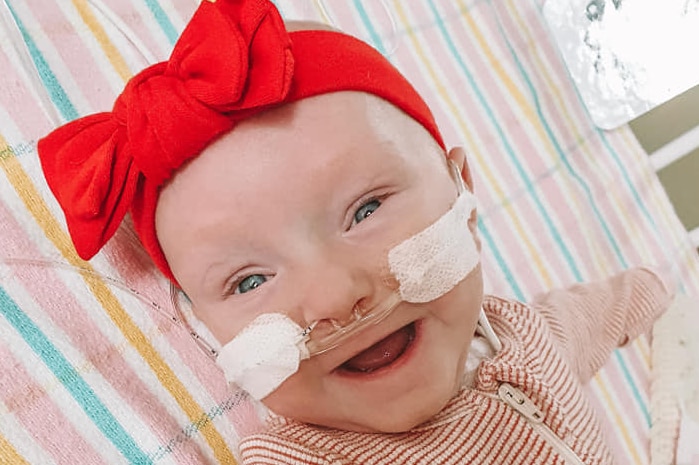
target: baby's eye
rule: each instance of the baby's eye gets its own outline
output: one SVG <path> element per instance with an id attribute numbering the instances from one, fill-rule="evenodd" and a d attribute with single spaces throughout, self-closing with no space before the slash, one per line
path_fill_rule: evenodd
<path id="1" fill-rule="evenodd" d="M 369 216 L 381 206 L 381 201 L 377 199 L 372 199 L 364 204 L 359 208 L 357 210 L 354 215 L 354 224 L 358 224 Z"/>
<path id="2" fill-rule="evenodd" d="M 238 294 L 242 294 L 250 291 L 258 287 L 267 281 L 267 277 L 263 275 L 259 274 L 254 274 L 246 277 L 241 280 L 236 287 L 234 293 Z"/>

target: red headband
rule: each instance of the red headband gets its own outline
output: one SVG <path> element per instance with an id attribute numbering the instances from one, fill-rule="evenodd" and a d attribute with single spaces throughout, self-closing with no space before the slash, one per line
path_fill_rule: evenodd
<path id="1" fill-rule="evenodd" d="M 48 184 L 64 211 L 69 231 L 78 254 L 86 260 L 95 255 L 113 235 L 127 212 L 131 212 L 136 231 L 143 245 L 158 267 L 170 279 L 175 281 L 158 241 L 155 228 L 155 211 L 160 188 L 184 162 L 196 156 L 215 139 L 230 130 L 240 121 L 273 106 L 321 94 L 346 90 L 363 91 L 385 99 L 422 124 L 443 148 L 443 141 L 430 110 L 411 85 L 382 55 L 366 44 L 345 34 L 327 31 L 298 31 L 287 34 L 282 18 L 269 0 L 217 0 L 202 2 L 176 44 L 169 60 L 150 66 L 130 80 L 111 111 L 83 117 L 60 127 L 38 142 L 38 151 Z"/>

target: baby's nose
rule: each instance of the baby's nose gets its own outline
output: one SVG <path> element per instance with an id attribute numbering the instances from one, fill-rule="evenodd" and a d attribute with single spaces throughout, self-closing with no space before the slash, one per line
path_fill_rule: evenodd
<path id="1" fill-rule="evenodd" d="M 305 323 L 317 322 L 317 326 L 342 327 L 353 321 L 367 309 L 374 293 L 374 286 L 372 272 L 350 263 L 342 263 L 325 259 L 323 265 L 309 270 L 305 272 L 302 287 L 301 309 Z"/>

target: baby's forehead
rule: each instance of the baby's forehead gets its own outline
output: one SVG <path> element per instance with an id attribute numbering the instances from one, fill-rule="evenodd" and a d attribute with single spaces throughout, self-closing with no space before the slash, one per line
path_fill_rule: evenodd
<path id="1" fill-rule="evenodd" d="M 360 144 L 363 140 L 351 140 L 357 137 L 365 136 L 382 143 L 393 143 L 400 146 L 405 146 L 430 144 L 437 146 L 432 136 L 418 122 L 391 103 L 375 95 L 356 91 L 342 91 L 324 94 L 277 106 L 242 122 L 232 130 L 233 138 L 248 139 L 257 132 L 261 136 L 258 142 L 269 141 L 278 138 L 286 137 L 309 146 L 329 144 L 338 145 L 344 142 Z"/>
<path id="2" fill-rule="evenodd" d="M 306 99 L 282 106 L 243 123 L 239 128 L 232 131 L 229 146 L 224 149 L 226 153 L 237 152 L 241 163 L 257 165 L 271 171 L 294 169 L 287 166 L 289 159 L 306 168 L 300 175 L 315 174 L 320 176 L 336 167 L 347 170 L 347 176 L 355 172 L 353 164 L 360 164 L 362 172 L 376 174 L 376 170 L 393 170 L 406 163 L 413 166 L 444 162 L 443 150 L 426 130 L 418 122 L 390 103 L 374 95 L 358 92 L 336 92 Z M 254 166 L 245 166 L 245 170 L 254 170 Z"/>
<path id="3" fill-rule="evenodd" d="M 245 179 L 267 179 L 271 183 L 293 173 L 306 179 L 346 168 L 348 176 L 357 163 L 366 175 L 379 170 L 393 170 L 405 163 L 415 166 L 435 163 L 436 159 L 444 165 L 443 151 L 429 133 L 417 122 L 399 109 L 379 97 L 365 93 L 343 91 L 316 96 L 276 107 L 243 121 L 213 143 L 175 175 L 169 187 L 188 184 L 204 188 L 213 177 L 224 176 L 233 183 Z"/>
<path id="4" fill-rule="evenodd" d="M 390 120 L 413 119 L 389 102 L 378 96 L 364 92 L 356 91 L 336 91 L 311 97 L 288 103 L 284 103 L 261 113 L 253 118 L 243 121 L 243 124 L 257 124 L 269 121 L 281 121 L 292 118 L 300 119 L 317 116 L 323 117 L 336 116 L 347 119 L 358 118 L 376 119 L 379 115 L 383 120 Z"/>
<path id="5" fill-rule="evenodd" d="M 362 173 L 378 175 L 377 170 L 396 170 L 402 165 L 423 167 L 437 163 L 445 165 L 444 151 L 424 127 L 397 107 L 379 97 L 362 92 L 344 91 L 325 94 L 282 105 L 244 121 L 201 154 L 201 161 L 193 160 L 193 165 L 213 164 L 217 167 L 209 170 L 233 173 L 235 179 L 256 177 L 263 178 L 259 172 L 263 171 L 271 181 L 292 172 L 304 177 L 322 176 L 335 170 L 345 170 L 348 176 L 356 170 L 354 165 L 358 165 Z M 206 178 L 202 176 L 201 183 L 206 183 Z"/>

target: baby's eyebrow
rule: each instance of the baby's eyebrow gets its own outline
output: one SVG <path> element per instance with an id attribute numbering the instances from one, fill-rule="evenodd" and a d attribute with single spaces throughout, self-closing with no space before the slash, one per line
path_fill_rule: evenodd
<path id="1" fill-rule="evenodd" d="M 222 258 L 211 263 L 207 266 L 201 275 L 201 278 L 198 285 L 200 289 L 203 289 L 207 292 L 215 291 L 218 288 L 222 286 L 235 271 L 235 266 L 233 258 Z"/>

